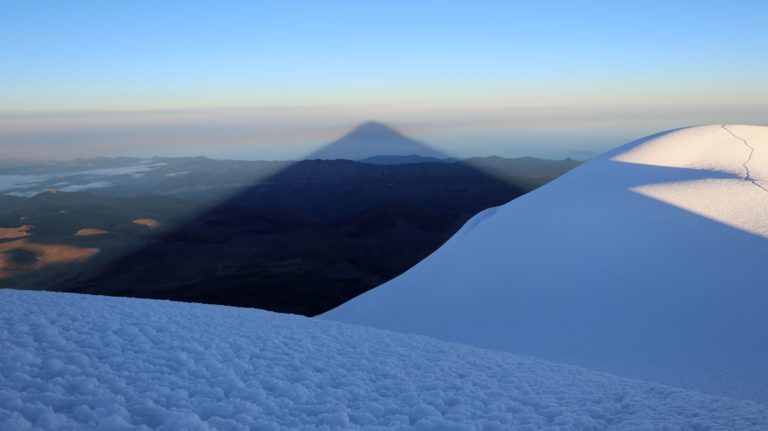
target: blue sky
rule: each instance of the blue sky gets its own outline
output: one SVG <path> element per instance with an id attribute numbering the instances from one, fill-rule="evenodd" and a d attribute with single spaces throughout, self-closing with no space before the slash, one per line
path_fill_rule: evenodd
<path id="1" fill-rule="evenodd" d="M 456 154 L 535 152 L 535 146 L 600 150 L 660 129 L 710 122 L 760 122 L 768 111 L 768 7 L 765 2 L 574 2 L 452 1 L 192 2 L 25 1 L 3 4 L 0 24 L 0 148 L 21 157 L 160 152 L 280 157 L 300 154 L 358 121 L 377 119 L 390 122 Z M 191 140 L 189 128 L 206 129 Z"/>

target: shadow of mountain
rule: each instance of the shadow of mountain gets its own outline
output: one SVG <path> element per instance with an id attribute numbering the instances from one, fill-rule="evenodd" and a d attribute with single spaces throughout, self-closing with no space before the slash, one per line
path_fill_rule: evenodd
<path id="1" fill-rule="evenodd" d="M 392 154 L 393 148 L 411 154 L 445 156 L 378 123 L 367 123 L 343 138 L 309 156 L 313 159 L 297 162 L 261 180 L 181 223 L 142 241 L 142 246 L 126 248 L 117 259 L 114 253 L 101 253 L 84 272 L 43 288 L 98 294 L 156 298 L 252 307 L 308 315 L 320 314 L 402 273 L 435 250 L 477 212 L 509 201 L 549 181 L 577 164 L 572 161 L 552 161 L 534 177 L 509 171 L 506 177 L 500 178 L 463 163 L 431 163 L 379 165 L 343 160 L 317 160 L 318 156 L 334 154 L 360 158 L 371 153 Z M 353 142 L 366 149 L 353 154 L 345 151 Z M 376 145 L 358 140 L 371 135 Z M 385 136 L 395 136 L 395 146 Z M 81 237 L 82 242 L 95 240 Z"/>
<path id="2" fill-rule="evenodd" d="M 370 121 L 358 126 L 342 137 L 307 156 L 306 159 L 341 159 L 358 161 L 363 159 L 380 156 L 413 156 L 430 157 L 440 159 L 448 157 L 440 152 L 421 142 L 405 136 L 391 127 L 382 123 Z"/>

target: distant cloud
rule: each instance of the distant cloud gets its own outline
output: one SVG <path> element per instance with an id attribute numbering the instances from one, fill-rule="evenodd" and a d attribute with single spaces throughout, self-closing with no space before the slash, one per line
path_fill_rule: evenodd
<path id="1" fill-rule="evenodd" d="M 105 188 L 114 185 L 110 182 L 99 181 L 101 182 L 95 182 L 86 184 L 65 186 L 59 189 L 60 191 L 67 192 L 75 192 L 93 189 Z"/>

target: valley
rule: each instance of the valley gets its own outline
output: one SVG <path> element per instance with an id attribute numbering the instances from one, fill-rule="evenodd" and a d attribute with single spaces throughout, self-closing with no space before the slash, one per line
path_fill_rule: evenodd
<path id="1" fill-rule="evenodd" d="M 68 260 L 57 265 L 42 265 L 52 254 L 39 246 L 30 258 L 37 264 L 6 262 L 7 270 L 0 279 L 0 286 L 176 300 L 242 306 L 307 315 L 320 314 L 402 273 L 435 250 L 475 213 L 504 203 L 537 188 L 579 164 L 573 160 L 514 159 L 493 157 L 468 159 L 458 162 L 423 162 L 399 164 L 376 164 L 343 160 L 306 160 L 293 163 L 213 160 L 204 158 L 96 160 L 79 162 L 87 174 L 70 164 L 63 173 L 52 173 L 61 166 L 29 169 L 37 175 L 50 178 L 30 187 L 47 188 L 31 197 L 3 196 L 8 202 L 0 212 L 0 224 L 5 240 L 24 237 L 28 243 L 82 250 L 98 250 L 83 258 Z M 49 186 L 66 181 L 70 187 L 98 183 L 107 186 L 66 193 Z M 5 242 L 8 252 L 22 248 L 19 242 Z M 24 195 L 27 188 L 9 192 Z M 17 166 L 14 176 L 25 172 Z"/>

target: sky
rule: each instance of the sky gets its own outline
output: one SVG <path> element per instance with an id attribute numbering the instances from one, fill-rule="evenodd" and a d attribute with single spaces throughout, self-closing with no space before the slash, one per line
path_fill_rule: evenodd
<path id="1" fill-rule="evenodd" d="M 126 2 L 30 0 L 3 4 L 0 23 L 0 161 L 69 158 L 102 155 L 201 155 L 242 158 L 298 158 L 338 136 L 361 121 L 385 121 L 451 155 L 532 155 L 559 157 L 575 152 L 600 152 L 651 133 L 684 126 L 714 123 L 768 124 L 768 3 L 757 1 L 572 2 L 568 1 L 389 1 L 385 2 L 329 1 Z"/>

